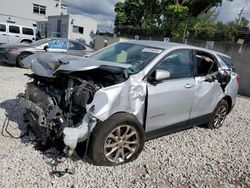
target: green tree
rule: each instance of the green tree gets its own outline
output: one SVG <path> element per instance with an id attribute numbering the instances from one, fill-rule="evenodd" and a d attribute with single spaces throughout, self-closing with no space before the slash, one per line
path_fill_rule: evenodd
<path id="1" fill-rule="evenodd" d="M 212 8 L 218 6 L 222 4 L 223 0 L 162 0 L 162 3 L 165 5 L 173 4 L 177 5 L 186 6 L 189 8 L 189 15 L 195 17 L 201 14 L 206 12 Z M 229 1 L 234 1 L 232 0 L 226 0 Z"/>
<path id="2" fill-rule="evenodd" d="M 116 17 L 115 22 L 115 31 L 118 33 L 128 35 L 132 35 L 139 34 L 137 35 L 160 36 L 164 36 L 173 37 L 177 39 L 181 39 L 183 35 L 191 37 L 214 38 L 216 34 L 217 27 L 214 21 L 216 17 L 213 7 L 219 6 L 223 0 L 154 0 L 126 0 L 123 2 L 118 2 L 115 6 Z"/>
<path id="3" fill-rule="evenodd" d="M 241 20 L 240 25 L 243 27 L 248 27 L 249 23 L 249 19 L 248 21 L 245 17 L 242 17 Z"/>
<path id="4" fill-rule="evenodd" d="M 164 19 L 163 22 L 163 30 L 167 31 L 169 32 L 164 34 L 168 34 L 172 37 L 174 34 L 175 36 L 173 37 L 178 38 L 181 34 L 182 30 L 184 30 L 185 24 L 183 23 L 186 19 L 188 16 L 188 11 L 189 11 L 188 7 L 180 5 L 169 5 L 165 7 L 165 10 L 163 10 Z M 177 33 L 177 28 L 181 27 L 180 28 L 178 32 Z"/>

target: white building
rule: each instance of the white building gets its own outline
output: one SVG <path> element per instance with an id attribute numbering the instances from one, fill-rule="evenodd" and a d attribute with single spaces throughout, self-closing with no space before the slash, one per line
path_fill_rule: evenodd
<path id="1" fill-rule="evenodd" d="M 63 4 L 61 4 L 59 0 L 0 0 L 0 22 L 5 23 L 7 22 L 10 23 L 32 27 L 36 27 L 37 21 L 47 21 L 49 16 L 55 15 L 66 14 L 68 13 L 67 6 Z"/>
<path id="2" fill-rule="evenodd" d="M 84 39 L 88 45 L 92 40 L 92 36 L 96 33 L 97 29 L 97 21 L 87 16 L 79 15 L 68 14 L 68 9 L 67 5 L 62 4 L 60 0 L 0 0 L 0 23 L 9 23 L 29 27 L 36 27 L 38 32 L 40 30 L 41 35 L 47 37 L 60 37 L 72 39 Z"/>
<path id="3" fill-rule="evenodd" d="M 93 40 L 92 36 L 96 33 L 97 29 L 97 21 L 94 19 L 86 16 L 80 15 L 69 14 L 67 15 L 49 16 L 47 22 L 41 21 L 43 22 L 38 22 L 37 29 L 41 34 L 47 37 L 59 37 L 73 39 L 81 39 L 85 40 L 88 45 Z"/>

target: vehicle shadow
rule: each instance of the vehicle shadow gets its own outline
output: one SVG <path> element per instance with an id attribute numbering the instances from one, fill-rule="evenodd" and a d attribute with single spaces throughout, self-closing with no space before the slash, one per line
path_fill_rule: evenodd
<path id="1" fill-rule="evenodd" d="M 1 130 L 1 135 L 4 137 L 16 139 L 20 139 L 22 143 L 26 144 L 30 143 L 33 144 L 34 148 L 35 149 L 41 152 L 41 154 L 45 156 L 48 160 L 52 159 L 53 160 L 57 156 L 58 156 L 62 155 L 64 147 L 58 146 L 60 147 L 49 147 L 44 150 L 41 150 L 43 149 L 37 147 L 37 142 L 35 142 L 35 136 L 33 132 L 32 131 L 28 131 L 27 126 L 24 122 L 23 115 L 25 111 L 25 109 L 20 106 L 18 102 L 18 99 L 9 99 L 11 100 L 2 101 L 4 102 L 0 103 L 0 108 L 4 110 L 6 118 L 5 119 L 0 126 Z M 80 144 L 77 146 L 76 153 L 70 158 L 74 161 L 83 160 L 86 149 L 86 143 L 78 143 Z M 89 163 L 88 157 L 83 161 Z M 7 134 L 8 131 L 11 135 Z M 54 143 L 57 144 L 62 144 L 60 143 Z M 19 129 L 19 131 L 16 130 Z M 7 130 L 6 128 L 7 125 Z"/>
<path id="2" fill-rule="evenodd" d="M 18 104 L 18 103 L 17 99 L 9 99 L 11 100 L 7 100 L 1 103 L 0 104 L 0 109 L 1 107 L 4 111 L 5 109 L 5 119 L 2 125 L 1 129 L 2 136 L 7 137 L 12 137 L 8 134 L 7 134 L 6 130 L 11 133 L 12 132 L 14 137 L 19 137 L 27 132 L 26 126 L 23 122 L 22 113 L 23 115 L 24 110 Z M 26 137 L 25 136 L 21 138 L 21 142 L 23 143 L 27 143 L 28 141 Z M 17 132 L 16 129 L 20 129 L 20 133 L 15 133 Z"/>
<path id="3" fill-rule="evenodd" d="M 13 67 L 13 65 L 8 64 L 2 61 L 0 61 L 0 66 L 9 67 Z"/>

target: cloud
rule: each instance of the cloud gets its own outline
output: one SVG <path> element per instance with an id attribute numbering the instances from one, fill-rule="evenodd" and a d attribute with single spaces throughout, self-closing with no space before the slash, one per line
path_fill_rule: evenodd
<path id="1" fill-rule="evenodd" d="M 119 2 L 116 0 L 67 0 L 63 0 L 63 4 L 64 3 L 69 6 L 68 7 L 69 12 L 73 14 L 81 14 L 86 15 L 92 17 L 96 19 L 98 23 L 98 29 L 102 31 L 108 31 L 112 30 L 115 15 L 114 6 L 116 2 Z M 124 0 L 120 0 L 118 1 L 122 1 Z"/>
<path id="2" fill-rule="evenodd" d="M 81 14 L 86 15 L 92 17 L 96 19 L 98 23 L 98 29 L 101 31 L 111 31 L 113 27 L 115 15 L 114 6 L 118 1 L 124 2 L 124 0 L 63 0 L 63 4 L 64 3 L 69 6 L 68 7 L 69 12 L 73 14 Z M 231 2 L 224 0 L 222 6 L 217 8 L 218 13 L 219 12 L 217 20 L 225 22 L 224 23 L 235 20 L 238 16 L 239 13 L 243 6 L 245 6 L 245 8 L 243 16 L 249 19 L 250 21 L 250 0 L 235 0 Z"/>
<path id="3" fill-rule="evenodd" d="M 235 0 L 231 2 L 230 1 L 226 1 L 224 0 L 224 1 L 221 7 L 218 7 L 217 10 L 219 12 L 218 17 L 217 19 L 221 21 L 226 23 L 232 21 L 233 21 L 239 17 L 239 15 L 238 15 L 243 7 L 244 7 L 244 11 L 242 16 L 248 18 L 246 19 L 250 20 L 250 1 L 248 0 Z"/>
<path id="4" fill-rule="evenodd" d="M 79 11 L 90 14 L 96 14 L 108 16 L 113 16 L 114 14 L 114 5 L 113 1 L 109 0 L 72 0 L 70 1 L 64 1 L 68 6 L 71 10 Z"/>

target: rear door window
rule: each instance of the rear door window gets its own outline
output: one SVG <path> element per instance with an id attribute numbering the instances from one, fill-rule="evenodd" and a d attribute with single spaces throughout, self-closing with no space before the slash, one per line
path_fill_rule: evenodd
<path id="1" fill-rule="evenodd" d="M 0 24 L 0 32 L 6 32 L 6 25 L 2 24 Z"/>
<path id="2" fill-rule="evenodd" d="M 196 76 L 205 76 L 209 74 L 211 74 L 217 71 L 218 71 L 217 60 L 214 56 L 206 52 L 200 51 L 196 51 L 195 55 L 196 63 Z"/>
<path id="3" fill-rule="evenodd" d="M 86 48 L 81 44 L 76 42 L 70 41 L 69 40 L 69 45 L 68 50 L 86 50 Z"/>
<path id="4" fill-rule="evenodd" d="M 27 28 L 23 27 L 22 29 L 22 33 L 26 35 L 34 35 L 34 33 L 33 29 L 29 28 Z"/>
<path id="5" fill-rule="evenodd" d="M 12 33 L 14 33 L 19 34 L 20 32 L 20 28 L 17 26 L 11 26 L 10 24 L 9 28 L 9 32 Z"/>

